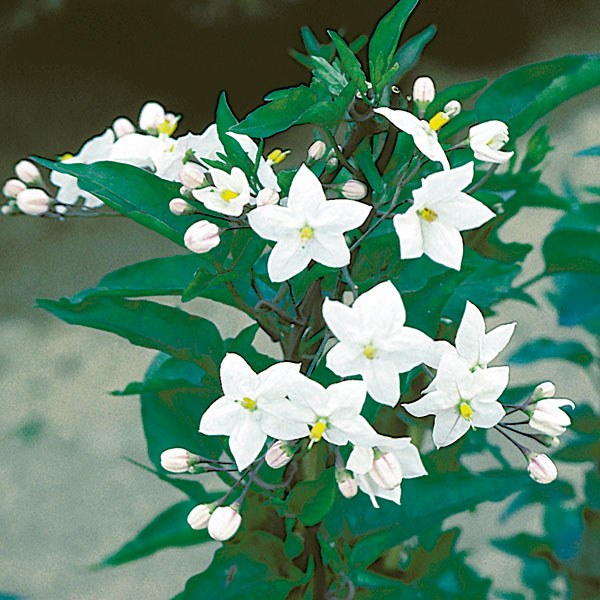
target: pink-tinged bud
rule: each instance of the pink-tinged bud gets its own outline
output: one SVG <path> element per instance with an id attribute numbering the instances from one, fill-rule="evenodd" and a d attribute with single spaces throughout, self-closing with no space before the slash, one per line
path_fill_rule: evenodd
<path id="1" fill-rule="evenodd" d="M 279 194 L 273 189 L 269 188 L 264 188 L 258 192 L 256 200 L 257 207 L 272 205 L 278 204 L 280 198 Z"/>
<path id="2" fill-rule="evenodd" d="M 389 490 L 393 489 L 401 483 L 402 479 L 402 468 L 397 458 L 391 453 L 386 453 L 380 454 L 376 452 L 379 456 L 374 460 L 369 474 L 373 480 L 379 487 Z"/>
<path id="3" fill-rule="evenodd" d="M 558 472 L 556 467 L 552 460 L 546 455 L 533 452 L 530 455 L 528 459 L 529 463 L 527 469 L 531 478 L 535 481 L 542 484 L 549 484 L 557 478 Z"/>
<path id="4" fill-rule="evenodd" d="M 324 156 L 327 148 L 325 143 L 321 140 L 317 140 L 308 148 L 307 155 L 309 161 L 315 162 L 321 160 Z"/>
<path id="5" fill-rule="evenodd" d="M 139 118 L 139 128 L 143 131 L 155 134 L 158 130 L 159 126 L 165 121 L 166 116 L 164 107 L 160 104 L 156 102 L 148 102 L 142 107 Z"/>
<path id="6" fill-rule="evenodd" d="M 352 498 L 357 494 L 358 490 L 358 486 L 356 481 L 352 475 L 348 470 L 338 468 L 335 475 L 339 491 L 344 497 L 348 498 Z"/>
<path id="7" fill-rule="evenodd" d="M 187 518 L 188 523 L 192 529 L 199 530 L 206 528 L 210 520 L 213 509 L 213 505 L 201 504 L 193 508 L 190 512 Z"/>
<path id="8" fill-rule="evenodd" d="M 539 384 L 533 391 L 532 396 L 533 402 L 541 399 L 550 398 L 554 397 L 556 390 L 555 386 L 552 382 L 548 381 Z"/>
<path id="9" fill-rule="evenodd" d="M 284 466 L 290 462 L 294 454 L 294 450 L 290 444 L 284 441 L 278 440 L 271 445 L 265 456 L 266 461 L 269 466 L 274 469 L 278 469 Z"/>
<path id="10" fill-rule="evenodd" d="M 132 133 L 135 133 L 136 129 L 133 123 L 127 118 L 123 117 L 119 117 L 113 122 L 112 127 L 115 134 L 117 138 L 121 138 Z"/>
<path id="11" fill-rule="evenodd" d="M 31 162 L 26 160 L 23 160 L 16 164 L 15 169 L 14 169 L 17 176 L 20 180 L 26 184 L 36 184 L 42 182 L 41 174 L 38 168 Z"/>
<path id="12" fill-rule="evenodd" d="M 452 100 L 445 105 L 443 111 L 450 119 L 458 115 L 461 111 L 462 107 L 460 102 L 456 100 Z"/>
<path id="13" fill-rule="evenodd" d="M 235 505 L 224 507 L 217 507 L 212 514 L 208 522 L 208 532 L 210 537 L 218 541 L 226 541 L 235 535 L 241 523 L 242 518 L 237 509 L 237 506 Z"/>
<path id="14" fill-rule="evenodd" d="M 360 200 L 364 198 L 367 194 L 368 190 L 367 186 L 363 183 L 356 180 L 352 179 L 345 182 L 341 188 L 341 192 L 344 197 L 351 200 Z"/>
<path id="15" fill-rule="evenodd" d="M 5 216 L 7 216 L 17 214 L 20 212 L 14 200 L 13 200 L 8 203 L 0 207 L 0 213 Z"/>
<path id="16" fill-rule="evenodd" d="M 413 102 L 417 107 L 420 119 L 422 118 L 428 105 L 432 102 L 435 96 L 435 85 L 431 78 L 427 77 L 420 77 L 415 80 L 413 87 Z"/>
<path id="17" fill-rule="evenodd" d="M 8 179 L 2 188 L 2 192 L 4 196 L 10 199 L 16 199 L 16 198 L 20 192 L 24 191 L 27 187 L 23 182 L 18 179 Z"/>
<path id="18" fill-rule="evenodd" d="M 170 201 L 169 206 L 170 211 L 174 214 L 178 216 L 186 214 L 191 214 L 194 212 L 194 208 L 185 200 L 181 198 L 175 198 Z"/>
<path id="19" fill-rule="evenodd" d="M 547 398 L 538 401 L 535 405 L 530 420 L 529 425 L 533 428 L 549 436 L 558 436 L 565 432 L 567 426 L 571 423 L 570 417 L 560 407 L 567 406 L 574 408 L 574 404 L 571 400 L 561 399 Z"/>
<path id="20" fill-rule="evenodd" d="M 197 455 L 183 448 L 171 448 L 161 453 L 161 466 L 166 470 L 173 473 L 177 473 L 194 472 L 194 466 L 200 462 L 200 457 Z"/>
<path id="21" fill-rule="evenodd" d="M 23 191 L 18 194 L 16 202 L 20 211 L 31 216 L 38 216 L 47 212 L 49 208 L 51 199 L 43 190 L 36 188 L 31 188 Z"/>
<path id="22" fill-rule="evenodd" d="M 209 251 L 220 243 L 219 230 L 218 226 L 205 220 L 195 223 L 187 229 L 184 235 L 184 245 L 191 251 L 197 253 L 204 253 Z"/>
<path id="23" fill-rule="evenodd" d="M 179 180 L 186 188 L 193 189 L 201 187 L 205 180 L 205 174 L 201 167 L 193 163 L 189 162 L 183 165 L 178 174 Z"/>

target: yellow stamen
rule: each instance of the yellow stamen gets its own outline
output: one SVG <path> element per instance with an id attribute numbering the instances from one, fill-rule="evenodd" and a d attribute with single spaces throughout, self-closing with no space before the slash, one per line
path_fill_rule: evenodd
<path id="1" fill-rule="evenodd" d="M 301 241 L 305 243 L 311 239 L 312 239 L 314 233 L 313 228 L 307 225 L 301 229 L 300 232 Z"/>
<path id="2" fill-rule="evenodd" d="M 450 119 L 446 113 L 440 111 L 433 116 L 429 121 L 430 127 L 435 131 L 439 130 L 441 127 L 450 121 Z"/>
<path id="3" fill-rule="evenodd" d="M 425 220 L 429 222 L 433 222 L 438 218 L 438 214 L 433 210 L 429 208 L 426 207 L 416 212 L 418 213 L 417 214 L 423 218 Z"/>
<path id="4" fill-rule="evenodd" d="M 277 148 L 270 152 L 267 156 L 267 160 L 271 161 L 274 164 L 278 164 L 284 160 L 289 152 Z"/>
<path id="5" fill-rule="evenodd" d="M 323 434 L 327 427 L 327 423 L 319 419 L 311 429 L 309 435 L 312 445 L 312 443 L 320 441 Z"/>
<path id="6" fill-rule="evenodd" d="M 221 196 L 224 201 L 228 202 L 233 199 L 234 199 L 239 196 L 239 194 L 231 190 L 226 189 L 221 192 Z"/>
<path id="7" fill-rule="evenodd" d="M 468 403 L 464 402 L 463 401 L 460 405 L 460 411 L 462 418 L 470 422 L 471 422 L 474 415 L 474 413 L 472 409 Z"/>
<path id="8" fill-rule="evenodd" d="M 73 155 L 69 153 L 66 153 L 59 157 L 58 156 L 58 160 L 63 161 L 73 158 Z"/>
<path id="9" fill-rule="evenodd" d="M 244 397 L 241 402 L 241 404 L 245 409 L 252 410 L 256 408 L 256 402 L 252 399 L 248 397 Z"/>
<path id="10" fill-rule="evenodd" d="M 157 128 L 159 134 L 166 134 L 171 137 L 177 126 L 177 120 L 171 120 L 165 119 Z"/>
<path id="11" fill-rule="evenodd" d="M 375 348 L 372 344 L 368 344 L 364 349 L 363 353 L 366 358 L 370 360 L 374 359 L 376 356 L 377 352 Z"/>

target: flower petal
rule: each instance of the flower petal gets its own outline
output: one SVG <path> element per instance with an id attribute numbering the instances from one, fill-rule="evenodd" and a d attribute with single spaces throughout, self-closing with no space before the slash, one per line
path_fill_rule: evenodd
<path id="1" fill-rule="evenodd" d="M 288 236 L 294 231 L 299 239 L 299 232 L 303 225 L 301 219 L 295 215 L 288 209 L 283 206 L 271 206 L 257 207 L 248 213 L 248 218 L 250 226 L 258 235 L 264 239 L 273 240 L 278 240 Z"/>
<path id="2" fill-rule="evenodd" d="M 366 359 L 363 353 L 363 349 L 359 345 L 340 342 L 328 351 L 326 358 L 326 366 L 335 373 L 341 377 L 345 377 L 362 373 Z"/>
<path id="3" fill-rule="evenodd" d="M 312 225 L 317 229 L 323 229 L 332 233 L 336 233 L 340 234 L 360 226 L 365 220 L 371 210 L 370 206 L 360 202 L 349 200 L 336 199 L 327 201 L 324 206 L 319 208 L 318 216 Z"/>
<path id="4" fill-rule="evenodd" d="M 435 414 L 453 407 L 457 404 L 456 399 L 449 396 L 444 392 L 436 389 L 435 391 L 428 393 L 420 399 L 414 402 L 407 404 L 402 404 L 402 407 L 408 412 L 414 416 L 419 417 L 423 417 L 428 415 Z"/>
<path id="5" fill-rule="evenodd" d="M 432 260 L 453 269 L 460 270 L 463 252 L 463 242 L 461 234 L 456 229 L 442 223 L 438 220 L 430 223 L 423 220 L 422 226 L 423 244 L 424 253 L 428 255 Z"/>
<path id="6" fill-rule="evenodd" d="M 395 215 L 393 219 L 393 224 L 400 241 L 400 253 L 402 259 L 418 258 L 424 253 L 424 243 L 420 219 L 413 207 L 403 214 Z"/>
<path id="7" fill-rule="evenodd" d="M 372 447 L 367 447 L 355 446 L 350 455 L 346 464 L 346 468 L 358 474 L 366 474 L 372 467 L 374 455 Z"/>
<path id="8" fill-rule="evenodd" d="M 321 184 L 319 180 L 306 165 L 302 164 L 293 179 L 290 188 L 287 206 L 295 212 L 307 216 L 313 214 L 321 209 L 321 205 L 327 201 Z"/>
<path id="9" fill-rule="evenodd" d="M 225 396 L 239 400 L 246 396 L 252 398 L 256 394 L 259 382 L 259 377 L 242 357 L 236 354 L 228 352 L 221 363 L 220 370 L 220 376 L 222 388 Z"/>
<path id="10" fill-rule="evenodd" d="M 365 362 L 365 368 L 361 373 L 367 385 L 367 391 L 375 401 L 388 406 L 395 406 L 400 398 L 400 384 L 398 371 L 392 361 L 379 358 L 376 358 Z"/>
<path id="11" fill-rule="evenodd" d="M 459 354 L 467 363 L 471 368 L 480 362 L 480 356 L 481 350 L 485 336 L 485 324 L 483 316 L 477 307 L 469 301 L 467 301 L 461 322 L 457 332 L 455 342 L 456 348 Z"/>
<path id="12" fill-rule="evenodd" d="M 491 428 L 501 421 L 506 412 L 503 407 L 499 402 L 481 403 L 475 400 L 470 404 L 474 412 L 472 421 L 475 427 L 486 428 Z"/>
<path id="13" fill-rule="evenodd" d="M 495 328 L 484 336 L 482 347 L 482 350 L 480 359 L 482 366 L 486 366 L 490 362 L 504 349 L 510 340 L 514 332 L 517 323 L 513 323 L 502 325 Z"/>
<path id="14" fill-rule="evenodd" d="M 498 399 L 507 387 L 509 379 L 509 366 L 502 367 L 493 367 L 476 371 L 473 374 L 473 398 L 480 402 L 493 402 Z"/>
<path id="15" fill-rule="evenodd" d="M 433 441 L 437 448 L 448 446 L 456 441 L 469 430 L 470 426 L 469 422 L 461 417 L 460 413 L 454 408 L 452 408 L 441 412 L 436 415 L 433 431 Z"/>
<path id="16" fill-rule="evenodd" d="M 267 266 L 270 279 L 274 282 L 281 282 L 289 279 L 307 267 L 311 259 L 306 249 L 302 247 L 299 235 L 297 239 L 291 238 L 285 239 L 278 242 L 270 253 Z"/>
<path id="17" fill-rule="evenodd" d="M 350 263 L 350 253 L 343 235 L 315 229 L 313 237 L 306 246 L 306 250 L 312 259 L 321 264 L 331 267 L 341 267 Z"/>
<path id="18" fill-rule="evenodd" d="M 441 202 L 433 202 L 428 206 L 437 213 L 441 221 L 461 231 L 473 229 L 479 227 L 496 216 L 496 214 L 481 202 L 464 193 L 460 192 L 454 197 Z"/>
<path id="19" fill-rule="evenodd" d="M 343 342 L 357 342 L 365 336 L 361 331 L 361 325 L 353 309 L 338 301 L 333 301 L 328 298 L 326 298 L 323 304 L 322 312 L 325 322 L 337 339 Z"/>
<path id="20" fill-rule="evenodd" d="M 230 435 L 233 430 L 243 415 L 244 409 L 232 399 L 224 396 L 218 399 L 212 404 L 208 408 L 202 416 L 199 428 L 200 433 L 207 435 Z"/>
<path id="21" fill-rule="evenodd" d="M 352 312 L 358 316 L 359 322 L 365 336 L 370 336 L 377 346 L 381 340 L 385 340 L 394 326 L 400 327 L 404 324 L 406 316 L 405 309 L 400 294 L 391 281 L 384 281 L 359 296 L 352 305 Z"/>
<path id="22" fill-rule="evenodd" d="M 265 443 L 267 437 L 253 417 L 248 413 L 236 426 L 233 430 L 230 436 L 229 443 L 230 448 L 238 468 L 241 471 L 251 464 L 258 456 Z"/>

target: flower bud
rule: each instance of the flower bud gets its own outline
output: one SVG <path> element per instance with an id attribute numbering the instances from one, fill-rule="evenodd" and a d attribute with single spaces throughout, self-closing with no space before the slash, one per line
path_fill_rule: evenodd
<path id="1" fill-rule="evenodd" d="M 367 186 L 363 183 L 354 179 L 350 179 L 344 183 L 341 189 L 341 192 L 344 197 L 351 200 L 360 200 L 364 198 L 367 194 L 368 190 Z"/>
<path id="2" fill-rule="evenodd" d="M 176 473 L 194 472 L 194 465 L 198 464 L 201 460 L 199 456 L 190 452 L 183 448 L 171 448 L 161 453 L 161 464 L 162 468 L 169 472 Z"/>
<path id="3" fill-rule="evenodd" d="M 548 398 L 540 400 L 536 403 L 530 418 L 529 426 L 547 435 L 555 437 L 562 434 L 571 422 L 570 418 L 560 407 L 567 406 L 574 408 L 573 402 L 565 399 L 558 399 Z"/>
<path id="4" fill-rule="evenodd" d="M 548 398 L 552 398 L 555 394 L 556 390 L 555 386 L 551 381 L 547 381 L 537 385 L 532 394 L 532 400 L 535 401 L 542 399 Z"/>
<path id="5" fill-rule="evenodd" d="M 349 471 L 345 469 L 336 469 L 335 475 L 339 490 L 342 495 L 347 498 L 352 498 L 357 494 L 358 490 L 358 486 L 356 481 Z"/>
<path id="6" fill-rule="evenodd" d="M 23 160 L 16 164 L 15 169 L 14 169 L 17 176 L 20 180 L 26 184 L 36 184 L 42 182 L 41 174 L 38 168 L 31 162 L 26 160 Z"/>
<path id="7" fill-rule="evenodd" d="M 197 253 L 205 253 L 215 247 L 220 243 L 219 230 L 218 226 L 205 220 L 202 220 L 195 223 L 188 228 L 184 235 L 184 245 L 191 251 Z"/>
<path id="8" fill-rule="evenodd" d="M 136 130 L 134 124 L 127 118 L 123 117 L 119 117 L 113 122 L 112 127 L 115 134 L 117 138 L 120 138 L 135 132 Z"/>
<path id="9" fill-rule="evenodd" d="M 397 458 L 391 453 L 382 453 L 376 452 L 375 455 L 376 456 L 369 474 L 375 483 L 381 488 L 389 490 L 393 489 L 401 483 L 402 479 L 402 468 Z"/>
<path id="10" fill-rule="evenodd" d="M 46 192 L 38 188 L 31 188 L 20 192 L 17 197 L 17 205 L 20 211 L 31 216 L 38 216 L 47 212 L 49 208 L 51 199 L 46 193 Z"/>
<path id="11" fill-rule="evenodd" d="M 0 213 L 5 216 L 13 215 L 18 213 L 20 212 L 14 200 L 11 200 L 11 201 L 4 205 L 0 207 Z"/>
<path id="12" fill-rule="evenodd" d="M 175 198 L 170 201 L 169 206 L 170 211 L 174 214 L 178 216 L 186 214 L 191 214 L 194 212 L 194 208 L 185 200 L 181 198 Z"/>
<path id="13" fill-rule="evenodd" d="M 210 520 L 213 509 L 213 505 L 201 504 L 193 508 L 190 512 L 187 518 L 188 523 L 192 529 L 199 530 L 206 528 Z"/>
<path id="14" fill-rule="evenodd" d="M 435 96 L 435 88 L 434 83 L 431 78 L 424 76 L 416 79 L 413 86 L 413 103 L 417 106 L 419 117 L 422 118 L 428 105 L 432 102 Z"/>
<path id="15" fill-rule="evenodd" d="M 139 118 L 139 128 L 143 131 L 154 134 L 156 134 L 160 125 L 165 121 L 166 116 L 164 108 L 162 105 L 156 102 L 148 102 L 142 107 Z"/>
<path id="16" fill-rule="evenodd" d="M 314 162 L 321 160 L 324 156 L 326 151 L 326 145 L 322 140 L 317 140 L 308 148 L 307 155 L 309 161 Z"/>
<path id="17" fill-rule="evenodd" d="M 256 199 L 256 205 L 259 207 L 263 206 L 274 205 L 278 203 L 280 198 L 279 194 L 273 189 L 269 188 L 264 188 L 258 192 Z"/>
<path id="18" fill-rule="evenodd" d="M 27 187 L 23 182 L 18 179 L 13 178 L 6 181 L 2 189 L 2 192 L 5 197 L 12 199 L 16 199 L 16 198 L 20 192 L 24 191 Z"/>
<path id="19" fill-rule="evenodd" d="M 210 537 L 218 541 L 226 541 L 235 535 L 241 523 L 241 516 L 238 511 L 238 508 L 235 504 L 227 507 L 217 507 L 212 514 L 208 522 L 208 532 Z"/>
<path id="20" fill-rule="evenodd" d="M 461 111 L 462 107 L 460 102 L 456 100 L 452 100 L 445 105 L 443 111 L 450 119 L 458 115 Z"/>
<path id="21" fill-rule="evenodd" d="M 556 466 L 550 458 L 546 455 L 533 452 L 528 458 L 529 463 L 527 469 L 531 478 L 535 481 L 542 484 L 546 484 L 550 483 L 556 479 L 558 474 Z"/>
<path id="22" fill-rule="evenodd" d="M 195 189 L 201 187 L 205 180 L 205 173 L 199 165 L 188 162 L 182 166 L 178 174 L 179 180 L 187 189 Z"/>
<path id="23" fill-rule="evenodd" d="M 329 157 L 328 156 L 325 168 L 325 172 L 327 173 L 331 173 L 336 170 L 339 164 L 338 158 L 334 155 Z"/>
<path id="24" fill-rule="evenodd" d="M 290 444 L 284 441 L 278 440 L 271 445 L 265 456 L 266 462 L 271 468 L 276 469 L 283 467 L 290 462 L 294 454 L 294 450 Z"/>

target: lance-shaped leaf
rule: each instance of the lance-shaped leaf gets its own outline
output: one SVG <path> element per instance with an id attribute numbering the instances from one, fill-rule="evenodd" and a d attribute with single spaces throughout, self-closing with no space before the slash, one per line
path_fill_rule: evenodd
<path id="1" fill-rule="evenodd" d="M 432 40 L 436 33 L 437 29 L 434 25 L 431 25 L 411 38 L 404 44 L 399 49 L 395 54 L 392 60 L 392 66 L 397 64 L 397 69 L 393 77 L 394 82 L 399 82 L 404 75 L 417 64 L 426 45 Z"/>
<path id="2" fill-rule="evenodd" d="M 548 359 L 557 359 L 568 360 L 577 364 L 584 366 L 590 365 L 594 358 L 590 351 L 581 343 L 573 341 L 558 341 L 545 338 L 541 338 L 527 343 L 520 347 L 509 359 L 510 362 L 516 364 L 525 364 L 539 360 Z"/>
<path id="3" fill-rule="evenodd" d="M 367 91 L 367 87 L 366 78 L 359 60 L 354 54 L 345 41 L 334 31 L 327 31 L 332 40 L 338 52 L 342 64 L 346 72 L 352 81 L 354 81 L 361 93 L 366 95 Z"/>

